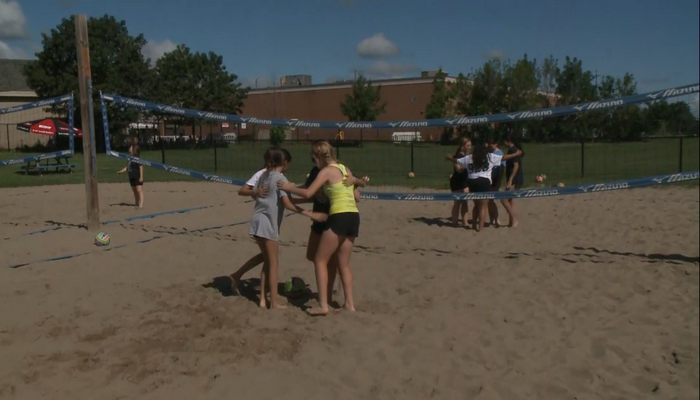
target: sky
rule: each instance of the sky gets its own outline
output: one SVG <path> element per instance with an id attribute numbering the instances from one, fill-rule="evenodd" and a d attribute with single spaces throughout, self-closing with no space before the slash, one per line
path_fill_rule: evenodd
<path id="1" fill-rule="evenodd" d="M 597 0 L 579 1 L 549 0 L 499 0 L 479 1 L 457 0 L 175 0 L 161 3 L 154 0 L 0 0 L 0 58 L 31 59 L 41 48 L 41 35 L 59 24 L 62 18 L 75 14 L 94 16 L 109 14 L 125 21 L 131 34 L 143 33 L 148 42 L 143 53 L 154 60 L 181 43 L 195 51 L 213 51 L 223 56 L 226 67 L 246 85 L 262 87 L 284 75 L 310 74 L 314 84 L 352 78 L 357 71 L 375 79 L 418 76 L 421 71 L 442 68 L 453 76 L 471 71 L 493 57 L 516 60 L 524 54 L 539 60 L 551 55 L 562 61 L 567 55 L 581 59 L 584 67 L 600 75 L 622 76 L 626 71 L 635 74 L 639 93 L 699 82 L 699 0 Z"/>

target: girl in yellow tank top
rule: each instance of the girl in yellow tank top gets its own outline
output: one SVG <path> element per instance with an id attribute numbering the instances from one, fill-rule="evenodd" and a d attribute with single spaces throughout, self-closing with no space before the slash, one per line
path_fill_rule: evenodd
<path id="1" fill-rule="evenodd" d="M 323 188 L 324 193 L 330 201 L 330 207 L 329 216 L 332 215 L 342 213 L 359 213 L 355 202 L 354 185 L 347 186 L 348 175 L 346 167 L 342 164 L 337 163 L 333 163 L 327 166 L 330 167 L 334 167 L 339 169 L 343 176 L 342 181 L 332 184 L 329 182 L 324 183 Z"/>
<path id="2" fill-rule="evenodd" d="M 360 215 L 356 205 L 354 194 L 354 186 L 364 187 L 367 179 L 356 179 L 347 167 L 337 162 L 332 146 L 326 141 L 320 141 L 313 146 L 312 153 L 315 162 L 320 170 L 315 180 L 306 188 L 298 188 L 292 183 L 278 183 L 281 189 L 306 199 L 312 198 L 320 189 L 330 200 L 330 209 L 315 257 L 314 262 L 319 298 L 319 308 L 307 310 L 310 315 L 326 315 L 329 311 L 329 295 L 332 291 L 332 284 L 329 280 L 328 264 L 334 253 L 338 252 L 338 270 L 342 279 L 345 302 L 344 308 L 349 311 L 355 311 L 353 295 L 353 279 L 350 267 L 350 260 L 355 238 L 359 236 Z"/>

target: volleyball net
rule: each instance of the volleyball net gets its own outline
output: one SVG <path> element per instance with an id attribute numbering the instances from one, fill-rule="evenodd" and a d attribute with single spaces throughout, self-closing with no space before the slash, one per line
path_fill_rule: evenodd
<path id="1" fill-rule="evenodd" d="M 62 96 L 30 102 L 0 109 L 0 167 L 18 165 L 25 170 L 62 169 L 61 165 L 67 165 L 68 159 L 74 155 L 75 141 L 76 135 L 81 138 L 81 130 L 74 128 L 73 94 L 67 94 Z M 54 164 L 49 164 L 49 160 L 56 160 Z M 45 165 L 40 165 L 41 161 L 46 161 Z"/>
<path id="2" fill-rule="evenodd" d="M 362 198 L 384 200 L 430 200 L 443 201 L 483 198 L 527 198 L 604 191 L 679 182 L 698 179 L 698 138 L 678 136 L 624 143 L 597 143 L 593 140 L 558 144 L 525 144 L 527 157 L 523 160 L 527 186 L 536 186 L 534 175 L 547 174 L 547 187 L 533 187 L 517 191 L 470 194 L 437 193 L 446 189 L 452 165 L 444 160 L 445 154 L 454 154 L 455 146 L 426 133 L 494 125 L 524 124 L 529 121 L 558 118 L 561 124 L 578 119 L 581 114 L 608 112 L 614 109 L 658 101 L 692 97 L 698 94 L 698 83 L 624 97 L 549 108 L 488 115 L 459 117 L 428 120 L 352 122 L 342 121 L 308 121 L 295 119 L 261 118 L 188 109 L 110 94 L 100 94 L 107 154 L 154 168 L 208 181 L 239 185 L 262 166 L 262 156 L 273 135 L 282 135 L 282 145 L 293 154 L 292 166 L 286 173 L 291 181 L 303 182 L 312 166 L 309 154 L 311 142 L 320 139 L 329 140 L 336 148 L 340 160 L 348 165 L 357 176 L 369 175 L 373 185 L 362 192 Z M 138 109 L 140 117 L 119 132 L 110 133 L 107 127 L 109 110 L 114 107 Z M 141 157 L 135 158 L 125 153 L 129 136 L 139 136 L 141 140 Z M 565 187 L 553 187 L 561 181 Z"/>

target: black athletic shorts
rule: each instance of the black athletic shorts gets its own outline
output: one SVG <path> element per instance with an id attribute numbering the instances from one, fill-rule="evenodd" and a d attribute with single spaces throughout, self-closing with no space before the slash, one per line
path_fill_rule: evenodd
<path id="1" fill-rule="evenodd" d="M 489 192 L 491 189 L 491 181 L 487 178 L 478 178 L 469 180 L 469 185 L 470 193 L 474 193 Z"/>
<path id="2" fill-rule="evenodd" d="M 322 235 L 323 231 L 325 231 L 326 227 L 326 223 L 325 222 L 321 222 L 313 221 L 311 226 L 311 230 L 315 233 L 319 235 Z"/>
<path id="3" fill-rule="evenodd" d="M 325 224 L 325 229 L 331 229 L 336 235 L 356 238 L 359 234 L 360 218 L 359 213 L 353 212 L 345 212 L 347 213 L 330 214 Z"/>
<path id="4" fill-rule="evenodd" d="M 465 173 L 461 173 L 455 172 L 450 178 L 449 183 L 451 192 L 463 192 L 468 186 L 468 175 Z"/>
<path id="5" fill-rule="evenodd" d="M 133 179 L 131 178 L 129 179 L 131 187 L 143 186 L 143 181 L 138 181 L 138 178 Z"/>

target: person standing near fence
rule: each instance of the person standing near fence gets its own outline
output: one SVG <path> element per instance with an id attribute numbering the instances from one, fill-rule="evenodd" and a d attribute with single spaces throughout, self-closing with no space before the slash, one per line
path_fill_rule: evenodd
<path id="1" fill-rule="evenodd" d="M 499 191 L 500 189 L 505 167 L 506 167 L 506 161 L 502 161 L 499 165 L 495 166 L 492 171 L 491 181 L 491 187 L 490 191 L 495 192 Z M 489 200 L 488 209 L 489 220 L 490 224 L 497 227 L 500 226 L 499 217 L 499 213 L 497 205 L 494 200 Z M 491 153 L 498 155 L 502 157 L 504 154 L 502 150 L 498 146 L 497 140 L 493 137 L 489 137 L 487 140 L 487 144 Z"/>
<path id="2" fill-rule="evenodd" d="M 508 148 L 508 154 L 514 154 L 518 152 L 522 153 L 516 157 L 506 161 L 506 175 L 507 179 L 506 190 L 519 190 L 524 183 L 524 177 L 522 165 L 522 159 L 525 155 L 522 147 L 514 143 L 512 135 L 508 134 L 504 139 L 505 144 Z M 514 199 L 502 199 L 501 202 L 509 215 L 509 227 L 516 228 L 519 224 L 516 218 Z"/>
<path id="3" fill-rule="evenodd" d="M 128 173 L 129 182 L 133 192 L 136 206 L 143 209 L 144 196 L 143 189 L 143 176 L 144 172 L 143 165 L 130 160 L 127 165 L 127 166 L 117 172 L 117 174 Z M 140 157 L 140 150 L 137 137 L 132 137 L 130 140 L 129 153 L 134 157 Z"/>
<path id="4" fill-rule="evenodd" d="M 468 191 L 468 172 L 458 170 L 456 166 L 453 166 L 453 172 L 450 176 L 449 182 L 451 192 L 455 194 L 462 194 Z M 460 217 L 463 224 L 466 226 L 468 222 L 465 218 L 468 214 L 468 200 L 454 200 L 451 215 L 451 220 L 454 226 L 457 226 Z M 471 139 L 467 137 L 462 137 L 455 154 L 454 158 L 461 158 L 472 152 L 472 143 Z"/>

